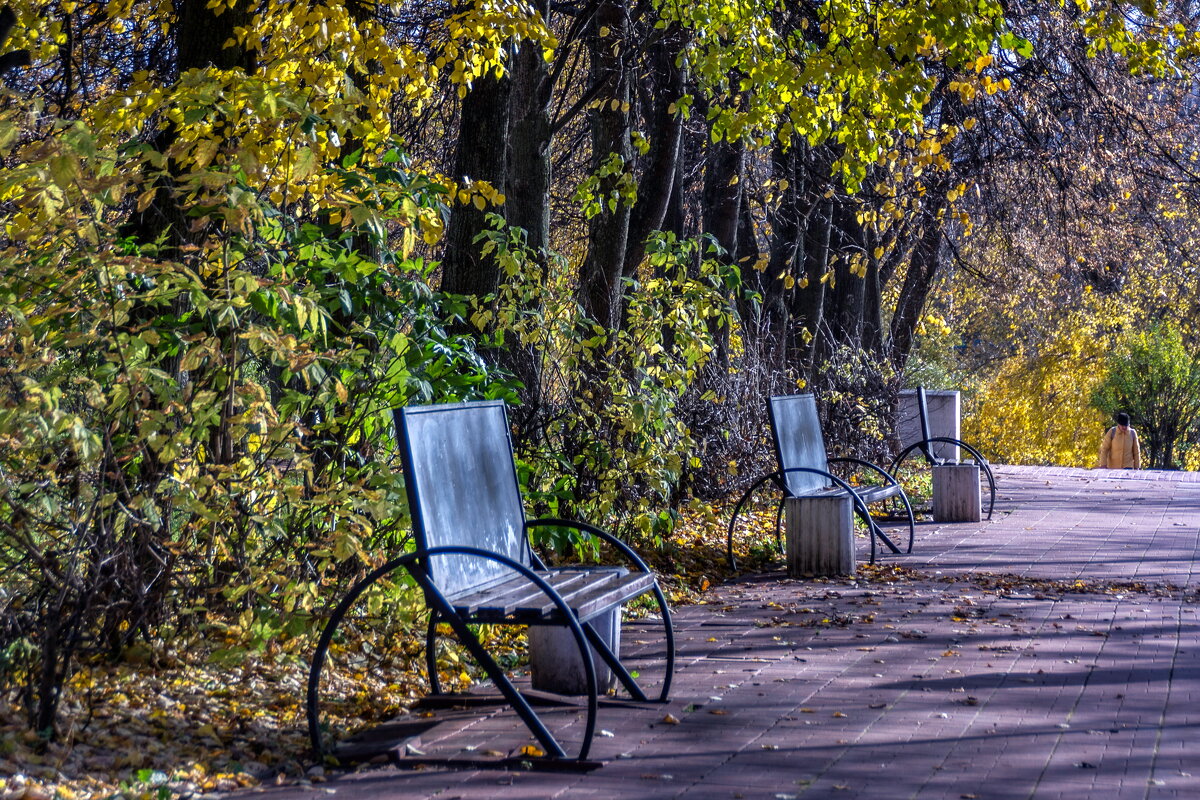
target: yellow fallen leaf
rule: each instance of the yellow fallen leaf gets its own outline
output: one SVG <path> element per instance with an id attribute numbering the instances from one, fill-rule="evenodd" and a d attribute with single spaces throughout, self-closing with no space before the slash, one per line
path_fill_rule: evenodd
<path id="1" fill-rule="evenodd" d="M 680 724 L 680 720 L 671 714 L 667 713 L 662 720 L 663 723 L 675 725 Z"/>
<path id="2" fill-rule="evenodd" d="M 844 713 L 839 711 L 836 711 L 831 715 L 835 718 L 845 718 L 848 716 Z"/>
<path id="3" fill-rule="evenodd" d="M 519 754 L 523 756 L 539 758 L 545 756 L 545 752 L 536 746 L 534 745 L 525 745 L 520 749 Z"/>

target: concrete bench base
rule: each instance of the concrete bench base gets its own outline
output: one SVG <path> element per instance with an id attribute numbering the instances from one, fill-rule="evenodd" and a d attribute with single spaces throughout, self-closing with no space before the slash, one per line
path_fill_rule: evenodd
<path id="1" fill-rule="evenodd" d="M 848 495 L 841 493 L 830 493 L 818 495 L 787 498 L 785 502 L 786 528 L 786 554 L 788 575 L 794 577 L 850 575 L 855 573 L 852 501 Z"/>
<path id="2" fill-rule="evenodd" d="M 980 467 L 974 464 L 936 466 L 932 468 L 933 498 L 933 517 L 936 522 L 979 522 L 982 518 L 982 507 L 980 483 Z"/>
<path id="3" fill-rule="evenodd" d="M 583 695 L 587 693 L 585 669 L 575 640 L 569 629 L 563 626 L 530 626 L 528 630 L 531 682 L 535 690 L 564 695 Z M 590 620 L 591 625 L 618 658 L 620 646 L 621 605 Z M 616 676 L 602 659 L 589 646 L 598 683 L 598 692 L 602 694 L 616 687 Z"/>

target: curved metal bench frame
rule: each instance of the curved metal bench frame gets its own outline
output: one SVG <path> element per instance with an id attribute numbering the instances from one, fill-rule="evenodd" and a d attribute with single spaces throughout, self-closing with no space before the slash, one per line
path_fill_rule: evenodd
<path id="1" fill-rule="evenodd" d="M 991 521 L 996 499 L 996 488 L 994 476 L 987 460 L 977 449 L 958 439 L 938 436 L 926 438 L 909 445 L 895 458 L 890 466 L 890 471 L 895 472 L 913 452 L 920 451 L 929 466 L 947 466 L 952 464 L 946 459 L 940 459 L 934 456 L 928 446 L 932 443 L 944 443 L 959 447 L 969 452 L 986 477 L 989 485 L 990 497 L 987 519 Z"/>
<path id="2" fill-rule="evenodd" d="M 594 734 L 598 700 L 598 682 L 588 649 L 585 629 L 554 589 L 533 570 L 508 557 L 482 549 L 462 546 L 431 548 L 423 553 L 412 553 L 392 560 L 373 571 L 353 586 L 334 611 L 320 637 L 309 672 L 306 700 L 306 710 L 310 741 L 314 754 L 320 757 L 325 756 L 319 716 L 319 690 L 320 676 L 336 629 L 355 602 L 372 584 L 399 569 L 406 570 L 425 593 L 431 612 L 431 631 L 435 620 L 448 623 L 462 643 L 504 696 L 548 754 L 556 758 L 568 758 L 567 754 L 520 693 L 468 627 L 470 623 L 454 612 L 453 607 L 430 578 L 423 562 L 425 558 L 446 555 L 466 555 L 494 561 L 518 573 L 545 594 L 555 606 L 559 615 L 552 624 L 565 625 L 570 630 L 583 660 L 587 687 L 587 715 L 583 741 L 579 752 L 571 758 L 582 760 L 586 758 Z M 427 649 L 427 664 L 430 668 L 431 682 L 436 681 L 436 665 Z"/>
<path id="3" fill-rule="evenodd" d="M 652 574 L 650 567 L 631 547 L 603 529 L 587 523 L 556 518 L 540 518 L 527 521 L 526 530 L 536 527 L 559 527 L 570 528 L 598 538 L 608 543 L 633 563 L 639 572 Z M 657 702 L 668 702 L 675 666 L 675 639 L 672 620 L 667 602 L 659 584 L 655 579 L 651 591 L 658 606 L 663 624 L 666 649 L 666 662 L 662 687 Z M 634 699 L 644 703 L 647 699 L 645 694 L 603 642 L 598 639 L 592 643 Z M 535 553 L 531 553 L 537 564 L 544 569 L 544 564 Z"/>
<path id="4" fill-rule="evenodd" d="M 865 460 L 852 457 L 827 458 L 829 464 L 849 463 L 868 468 L 875 471 L 885 479 L 885 487 L 895 486 L 899 488 L 897 495 L 900 499 L 907 513 L 909 530 L 908 544 L 905 553 L 912 553 L 915 536 L 915 515 L 910 502 L 900 483 L 891 470 L 886 470 L 878 465 L 872 463 Z"/>
<path id="5" fill-rule="evenodd" d="M 535 527 L 559 527 L 570 528 L 598 538 L 609 543 L 631 561 L 640 573 L 652 574 L 649 566 L 626 544 L 602 529 L 582 522 L 555 518 L 543 518 L 526 521 L 526 531 Z M 583 630 L 589 642 L 622 684 L 632 699 L 638 702 L 650 702 L 649 698 L 602 638 L 595 634 L 590 625 L 584 625 Z M 663 623 L 666 648 L 666 663 L 662 687 L 656 702 L 668 702 L 675 664 L 675 640 L 672 620 L 668 605 L 659 585 L 655 580 L 652 589 Z M 436 665 L 436 624 L 449 621 L 431 613 L 426 635 L 426 667 L 431 694 L 441 694 L 441 688 Z M 546 569 L 545 564 L 532 550 L 530 554 L 537 569 Z M 587 659 L 590 668 L 592 660 Z"/>
<path id="6" fill-rule="evenodd" d="M 733 535 L 738 518 L 744 505 L 758 488 L 771 480 L 783 494 L 776 516 L 776 537 L 777 545 L 781 544 L 779 524 L 785 499 L 793 496 L 786 484 L 785 478 L 786 474 L 801 473 L 814 474 L 824 477 L 850 496 L 856 513 L 866 524 L 871 534 L 871 546 L 870 563 L 875 563 L 877 550 L 876 543 L 877 538 L 885 544 L 893 554 L 902 552 L 879 527 L 870 514 L 866 504 L 856 490 L 842 479 L 826 471 L 807 467 L 796 467 L 769 473 L 757 479 L 742 496 L 735 506 L 727 532 L 727 558 L 731 568 L 737 569 L 737 562 L 733 550 Z M 910 533 L 907 553 L 911 552 L 915 533 L 915 521 L 912 508 L 902 490 L 899 495 L 908 512 Z M 860 462 L 877 470 L 889 479 L 889 485 L 899 484 L 887 471 L 868 462 Z M 830 462 L 859 462 L 859 459 L 829 459 Z"/>

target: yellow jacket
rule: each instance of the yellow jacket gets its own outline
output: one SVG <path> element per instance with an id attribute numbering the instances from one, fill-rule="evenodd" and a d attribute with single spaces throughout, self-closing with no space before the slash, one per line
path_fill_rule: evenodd
<path id="1" fill-rule="evenodd" d="M 1129 468 L 1140 469 L 1140 450 L 1137 432 L 1131 427 L 1127 427 L 1123 430 L 1118 426 L 1113 426 L 1104 435 L 1100 449 L 1098 466 L 1102 468 L 1121 469 Z"/>

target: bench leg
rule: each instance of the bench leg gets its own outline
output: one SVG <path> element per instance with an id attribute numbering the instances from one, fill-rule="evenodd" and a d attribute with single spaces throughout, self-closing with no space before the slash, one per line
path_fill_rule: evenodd
<path id="1" fill-rule="evenodd" d="M 567 758 L 566 753 L 526 700 L 512 684 L 507 677 L 504 671 L 487 652 L 465 623 L 455 616 L 451 614 L 446 620 L 453 628 L 459 639 L 479 665 L 484 669 L 497 688 L 518 714 L 531 732 L 550 756 L 558 758 Z"/>
<path id="2" fill-rule="evenodd" d="M 936 522 L 980 522 L 982 518 L 980 476 L 980 466 L 972 464 L 933 466 L 933 517 Z"/>
<path id="3" fill-rule="evenodd" d="M 786 499 L 786 541 L 788 574 L 793 577 L 840 575 L 852 575 L 855 571 L 855 559 L 853 535 L 853 505 L 851 497 L 844 495 L 796 497 Z"/>
<path id="4" fill-rule="evenodd" d="M 586 678 L 582 660 L 570 631 L 566 626 L 530 626 L 528 630 L 530 664 L 533 689 L 565 695 L 578 695 L 587 693 Z M 621 606 L 589 621 L 584 630 L 592 644 L 592 659 L 596 674 L 599 692 L 603 693 L 615 687 L 617 678 L 594 643 L 598 639 L 615 655 L 619 653 L 620 639 Z"/>

